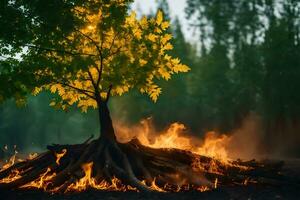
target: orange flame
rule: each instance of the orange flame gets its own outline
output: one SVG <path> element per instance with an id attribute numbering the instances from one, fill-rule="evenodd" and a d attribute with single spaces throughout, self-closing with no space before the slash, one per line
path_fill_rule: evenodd
<path id="1" fill-rule="evenodd" d="M 0 183 L 9 183 L 18 179 L 22 177 L 20 174 L 20 171 L 16 170 L 13 170 L 8 176 L 0 180 Z"/>
<path id="2" fill-rule="evenodd" d="M 218 183 L 218 178 L 216 178 L 214 183 L 214 187 L 216 190 Z"/>
<path id="3" fill-rule="evenodd" d="M 156 178 L 154 178 L 151 184 L 150 188 L 153 190 L 160 192 L 167 192 L 161 188 L 158 186 L 157 186 L 156 182 Z"/>
<path id="4" fill-rule="evenodd" d="M 21 186 L 21 188 L 31 188 L 44 189 L 45 192 L 47 189 L 48 184 L 49 184 L 52 179 L 52 178 L 56 176 L 56 173 L 52 173 L 51 175 L 50 171 L 51 173 L 51 169 L 49 168 L 47 168 L 46 172 L 41 175 L 38 179 L 29 183 L 25 185 Z"/>
<path id="5" fill-rule="evenodd" d="M 59 165 L 60 163 L 61 158 L 67 153 L 67 150 L 65 149 L 63 149 L 61 153 L 57 153 L 55 154 L 56 156 L 56 164 Z"/>
<path id="6" fill-rule="evenodd" d="M 135 188 L 128 186 L 122 184 L 120 180 L 114 177 L 112 178 L 111 183 L 106 182 L 108 181 L 103 180 L 99 183 L 97 183 L 96 179 L 92 177 L 93 162 L 91 162 L 83 165 L 82 166 L 82 170 L 84 171 L 85 175 L 75 183 L 71 184 L 67 189 L 66 192 L 72 191 L 76 191 L 77 192 L 83 191 L 89 188 L 92 188 L 100 190 L 123 191 L 134 190 L 136 190 Z"/>
<path id="7" fill-rule="evenodd" d="M 192 134 L 184 134 L 186 127 L 182 124 L 177 122 L 170 125 L 168 129 L 161 133 L 157 133 L 152 128 L 150 120 L 143 120 L 139 126 L 129 128 L 123 125 L 117 124 L 117 137 L 120 142 L 127 142 L 136 137 L 143 145 L 152 147 L 153 148 L 176 148 L 190 151 L 194 153 L 218 159 L 225 162 L 229 161 L 228 151 L 227 153 L 226 147 L 229 143 L 232 138 L 224 134 L 221 135 L 211 131 L 205 134 L 204 140 L 200 140 L 200 139 L 192 136 Z"/>
<path id="8" fill-rule="evenodd" d="M 10 167 L 15 164 L 16 158 L 16 154 L 15 154 L 11 157 L 10 157 L 9 161 L 1 167 L 3 168 L 1 169 L 6 169 Z"/>

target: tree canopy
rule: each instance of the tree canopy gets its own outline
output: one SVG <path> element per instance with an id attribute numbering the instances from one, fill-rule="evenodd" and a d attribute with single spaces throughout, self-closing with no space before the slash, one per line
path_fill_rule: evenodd
<path id="1" fill-rule="evenodd" d="M 5 52 L 5 57 L 10 56 L 1 61 L 1 80 L 13 83 L 16 87 L 7 94 L 6 88 L 1 88 L 2 99 L 10 94 L 20 100 L 27 92 L 32 90 L 35 95 L 44 89 L 58 94 L 51 105 L 65 109 L 76 103 L 84 112 L 89 107 L 97 108 L 97 100 L 107 99 L 109 95 L 121 95 L 136 87 L 140 92 L 148 94 L 152 100 L 156 101 L 162 90 L 156 82 L 160 79 L 170 80 L 172 74 L 189 71 L 189 67 L 180 63 L 180 59 L 171 57 L 167 52 L 173 48 L 170 42 L 172 35 L 167 32 L 169 25 L 169 21 L 164 21 L 162 12 L 158 12 L 156 16 L 149 19 L 145 17 L 137 20 L 135 12 L 128 13 L 129 0 L 106 1 L 99 0 L 86 3 L 74 2 L 70 4 L 63 5 L 63 10 L 67 9 L 70 16 L 66 17 L 70 28 L 65 29 L 65 23 L 53 25 L 46 20 L 40 22 L 38 16 L 36 21 L 30 23 L 37 27 L 31 35 L 32 37 L 25 43 L 16 42 L 12 39 L 1 41 L 1 51 Z M 30 8 L 23 9 L 23 5 L 19 7 L 23 15 L 30 13 Z M 53 31 L 45 35 L 41 35 L 43 28 L 48 28 Z M 16 2 L 8 3 L 7 7 L 18 6 Z M 18 58 L 13 58 L 16 52 L 20 53 Z"/>

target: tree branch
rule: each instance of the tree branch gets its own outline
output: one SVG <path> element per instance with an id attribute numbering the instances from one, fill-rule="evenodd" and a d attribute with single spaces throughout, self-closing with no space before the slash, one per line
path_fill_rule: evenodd
<path id="1" fill-rule="evenodd" d="M 94 88 L 96 92 L 97 94 L 98 92 L 98 88 L 95 83 L 91 73 L 88 68 L 87 72 L 91 81 Z"/>
<path id="2" fill-rule="evenodd" d="M 96 83 L 93 83 L 94 87 L 97 88 L 98 88 L 100 83 L 103 69 L 103 59 L 102 48 L 104 39 L 103 38 L 103 33 L 102 36 L 100 47 L 99 46 L 89 35 L 85 34 L 79 30 L 78 29 L 74 29 L 78 32 L 92 42 L 93 44 L 96 48 L 97 49 L 100 60 L 100 69 L 97 67 L 95 67 L 98 73 L 98 78 Z M 91 78 L 92 80 L 92 77 Z"/>
<path id="3" fill-rule="evenodd" d="M 103 66 L 103 60 L 105 59 L 102 54 L 102 50 L 103 40 L 104 42 L 103 38 L 103 34 L 102 34 L 101 49 L 101 55 L 100 66 L 100 70 L 97 72 L 99 73 L 98 78 L 96 85 L 99 86 L 102 76 L 104 64 Z M 109 55 L 112 48 L 114 44 L 115 40 L 117 37 L 119 33 L 120 32 L 117 32 L 114 37 L 109 49 L 108 54 L 109 52 L 108 56 Z"/>
<path id="4" fill-rule="evenodd" d="M 96 48 L 98 52 L 100 59 L 102 59 L 102 55 L 100 47 L 98 45 L 89 35 L 85 34 L 79 30 L 77 29 L 73 29 L 85 37 L 93 43 L 93 44 Z"/>
<path id="5" fill-rule="evenodd" d="M 117 54 L 121 52 L 120 49 L 121 51 L 122 46 L 120 46 L 116 51 L 111 53 L 112 54 L 109 54 L 107 58 Z"/>
<path id="6" fill-rule="evenodd" d="M 112 86 L 112 85 L 111 83 L 107 92 L 106 100 L 104 101 L 107 103 L 110 97 Z"/>
<path id="7" fill-rule="evenodd" d="M 95 95 L 95 93 L 91 91 L 78 88 L 74 86 L 68 84 L 64 82 L 59 81 L 55 81 L 58 83 L 64 85 L 64 86 L 69 87 L 80 92 L 85 95 L 95 100 L 96 100 L 95 96 L 93 96 L 87 93 L 93 93 L 91 94 Z"/>
<path id="8" fill-rule="evenodd" d="M 109 52 L 108 56 L 109 55 L 114 44 L 115 40 L 117 37 L 119 33 L 120 32 L 117 32 L 114 37 L 109 49 L 108 54 Z"/>
<path id="9" fill-rule="evenodd" d="M 100 64 L 100 69 L 98 70 L 98 74 L 97 87 L 99 86 L 101 79 L 104 66 L 103 61 L 104 57 L 103 59 L 102 49 L 103 51 L 104 36 L 103 32 L 101 32 L 101 39 L 100 54 L 100 59 L 101 57 Z"/>
<path id="10" fill-rule="evenodd" d="M 50 48 L 38 46 L 34 45 L 26 44 L 24 46 L 31 48 L 35 48 L 40 50 L 52 52 L 56 52 L 70 55 L 75 56 L 79 56 L 77 55 L 84 56 L 97 56 L 93 54 L 82 53 L 74 52 L 62 50 Z"/>

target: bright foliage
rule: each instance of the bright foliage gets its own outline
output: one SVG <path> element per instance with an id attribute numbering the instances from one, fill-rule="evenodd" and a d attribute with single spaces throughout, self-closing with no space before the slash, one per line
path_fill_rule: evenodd
<path id="1" fill-rule="evenodd" d="M 33 94 L 36 95 L 44 89 L 59 95 L 49 104 L 58 108 L 66 109 L 76 103 L 85 113 L 89 107 L 97 108 L 97 95 L 100 95 L 102 99 L 106 98 L 108 88 L 112 87 L 110 96 L 121 95 L 136 87 L 141 93 L 147 93 L 151 99 L 155 102 L 162 91 L 157 82 L 160 79 L 170 80 L 172 74 L 182 72 L 187 72 L 191 69 L 180 62 L 179 58 L 172 58 L 168 53 L 173 47 L 170 42 L 172 35 L 167 31 L 169 27 L 169 21 L 164 21 L 162 12 L 160 10 L 155 17 L 151 18 L 144 17 L 138 20 L 134 11 L 129 14 L 125 11 L 124 17 L 119 19 L 114 18 L 113 13 L 128 9 L 128 2 L 125 0 L 116 0 L 112 1 L 101 1 L 101 5 L 99 10 L 93 10 L 89 9 L 84 6 L 75 6 L 72 11 L 81 24 L 57 43 L 65 46 L 64 50 L 70 52 L 75 50 L 81 58 L 80 63 L 76 62 L 73 55 L 62 54 L 59 52 L 48 52 L 46 58 L 59 64 L 54 67 L 46 67 L 35 72 L 35 78 L 37 81 L 42 79 L 46 76 L 51 77 L 51 81 L 34 89 Z M 68 43 L 73 44 L 68 47 Z"/>

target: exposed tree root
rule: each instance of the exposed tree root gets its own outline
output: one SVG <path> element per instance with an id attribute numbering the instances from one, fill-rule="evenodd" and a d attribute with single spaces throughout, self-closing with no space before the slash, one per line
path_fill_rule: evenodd
<path id="1" fill-rule="evenodd" d="M 91 178 L 97 183 L 106 182 L 112 184 L 114 177 L 121 181 L 123 185 L 128 185 L 142 192 L 147 192 L 155 190 L 176 191 L 183 189 L 197 189 L 200 187 L 213 187 L 224 184 L 246 184 L 245 181 L 251 180 L 255 180 L 259 177 L 265 177 L 275 179 L 280 177 L 279 172 L 283 163 L 266 163 L 262 164 L 254 161 L 246 162 L 237 161 L 228 163 L 224 163 L 211 158 L 194 154 L 190 152 L 177 149 L 155 149 L 141 145 L 139 141 L 135 139 L 128 143 L 118 143 L 113 140 L 91 140 L 91 138 L 82 144 L 76 145 L 56 145 L 48 146 L 49 151 L 40 155 L 32 160 L 27 160 L 16 164 L 4 170 L 0 171 L 0 189 L 14 189 L 22 187 L 29 187 L 33 181 L 40 180 L 41 187 L 47 191 L 64 192 L 68 191 L 72 185 L 76 184 L 79 180 L 86 176 L 86 172 L 83 166 L 88 163 L 92 163 Z"/>

